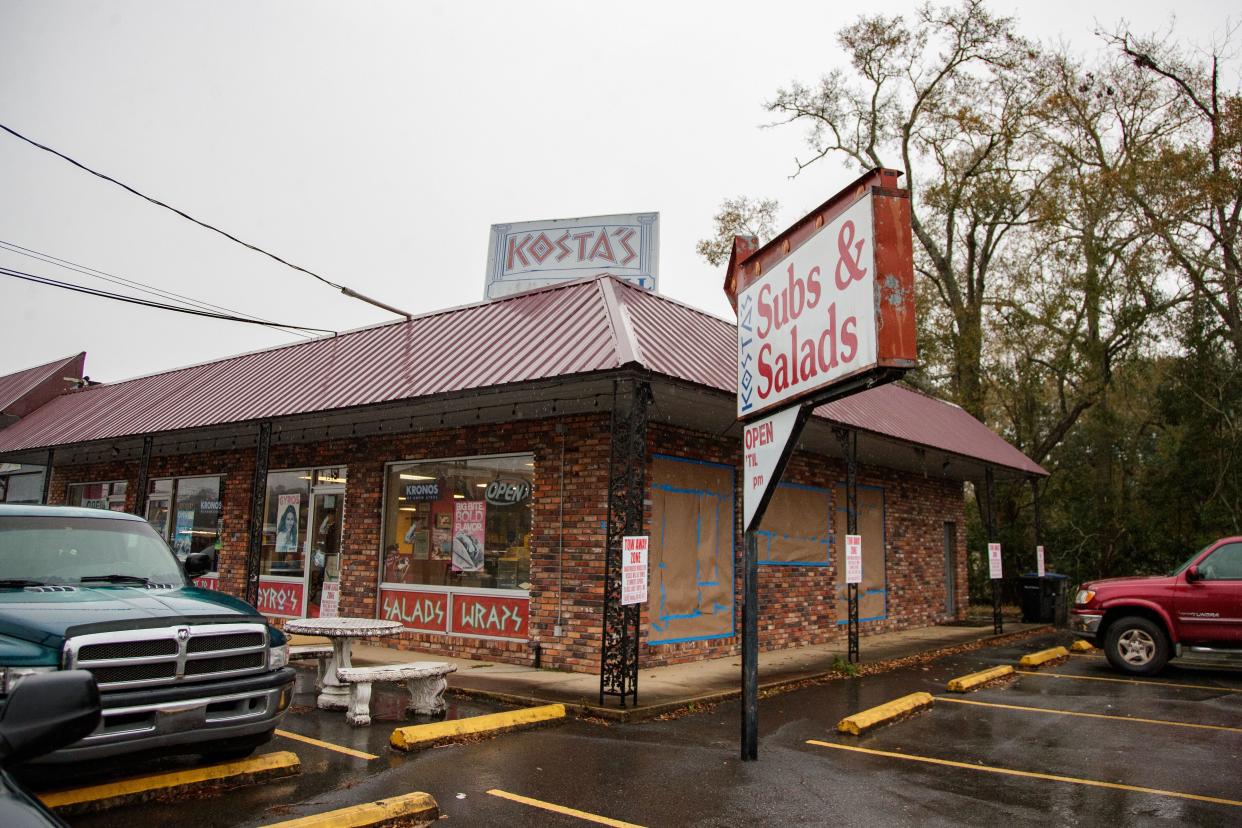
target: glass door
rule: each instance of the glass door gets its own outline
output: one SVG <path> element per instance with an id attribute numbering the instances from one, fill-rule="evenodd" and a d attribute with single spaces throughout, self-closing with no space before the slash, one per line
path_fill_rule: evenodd
<path id="1" fill-rule="evenodd" d="M 306 617 L 320 617 L 325 581 L 331 584 L 329 591 L 339 590 L 341 526 L 344 488 L 316 488 L 312 494 L 308 526 L 306 586 Z M 332 615 L 340 614 L 335 611 L 330 611 Z"/>
<path id="2" fill-rule="evenodd" d="M 168 524 L 170 508 L 170 496 L 157 496 L 149 496 L 146 508 L 146 520 L 160 537 L 167 540 Z"/>

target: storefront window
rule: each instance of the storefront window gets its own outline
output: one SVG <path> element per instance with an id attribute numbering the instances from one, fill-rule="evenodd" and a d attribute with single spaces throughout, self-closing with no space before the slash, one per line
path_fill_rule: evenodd
<path id="1" fill-rule="evenodd" d="M 304 543 L 306 539 L 307 517 L 312 475 L 309 470 L 271 472 L 268 476 L 262 546 L 262 575 L 302 577 L 304 573 Z"/>
<path id="2" fill-rule="evenodd" d="M 67 500 L 68 505 L 90 508 L 107 509 L 114 511 L 123 511 L 125 506 L 125 498 L 127 487 L 127 481 L 113 481 L 70 485 Z"/>
<path id="3" fill-rule="evenodd" d="M 221 476 L 203 476 L 151 481 L 146 518 L 155 530 L 166 539 L 179 560 L 183 561 L 192 553 L 207 553 L 211 559 L 211 571 L 217 571 L 218 556 L 222 544 L 221 525 L 222 506 L 221 495 Z"/>
<path id="4" fill-rule="evenodd" d="M 530 549 L 532 514 L 533 454 L 390 464 L 386 475 L 383 544 L 383 581 L 388 584 L 412 584 L 507 589 L 529 589 Z"/>
<path id="5" fill-rule="evenodd" d="M 40 468 L 38 471 L 7 474 L 0 474 L 0 502 L 23 504 L 38 504 L 42 502 L 44 473 Z"/>

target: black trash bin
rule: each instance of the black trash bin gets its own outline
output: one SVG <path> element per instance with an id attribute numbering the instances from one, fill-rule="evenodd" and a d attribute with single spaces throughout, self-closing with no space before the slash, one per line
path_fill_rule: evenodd
<path id="1" fill-rule="evenodd" d="M 1067 620 L 1067 606 L 1065 600 L 1068 576 L 1057 573 L 1047 573 L 1041 577 L 1033 571 L 1020 575 L 1022 621 L 1026 623 L 1055 623 L 1063 626 Z"/>
<path id="2" fill-rule="evenodd" d="M 1048 572 L 1040 581 L 1041 610 L 1040 614 L 1042 622 L 1051 622 L 1060 628 L 1068 627 L 1068 603 L 1066 597 L 1068 587 L 1069 575 Z"/>
<path id="3" fill-rule="evenodd" d="M 1039 621 L 1042 610 L 1041 603 L 1041 585 L 1039 576 L 1033 572 L 1024 573 L 1019 577 L 1020 589 L 1020 604 L 1023 623 L 1035 623 Z"/>

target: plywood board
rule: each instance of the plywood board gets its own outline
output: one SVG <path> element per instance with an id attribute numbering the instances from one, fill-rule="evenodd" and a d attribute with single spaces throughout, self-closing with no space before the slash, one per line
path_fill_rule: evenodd
<path id="1" fill-rule="evenodd" d="M 652 519 L 649 557 L 651 584 L 648 600 L 648 644 L 652 644 L 730 636 L 734 634 L 734 521 L 733 470 L 727 466 L 657 457 L 652 466 Z"/>
<path id="2" fill-rule="evenodd" d="M 782 484 L 775 491 L 759 526 L 758 555 L 760 564 L 812 565 L 827 566 L 830 559 L 832 522 L 830 490 L 811 487 Z"/>
<path id="3" fill-rule="evenodd" d="M 884 516 L 884 492 L 881 488 L 859 486 L 857 492 L 858 528 L 863 540 L 863 580 L 859 587 L 859 621 L 883 619 L 887 616 L 886 575 Z M 837 563 L 835 590 L 837 596 L 836 615 L 839 625 L 848 622 L 848 605 L 844 561 L 844 538 L 847 532 L 846 493 L 844 485 L 835 487 L 835 530 L 834 559 Z"/>

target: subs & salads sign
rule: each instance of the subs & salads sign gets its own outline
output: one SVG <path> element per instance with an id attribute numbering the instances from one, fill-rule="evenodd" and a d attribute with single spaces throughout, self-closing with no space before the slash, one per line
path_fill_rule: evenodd
<path id="1" fill-rule="evenodd" d="M 884 250 L 890 224 L 886 201 L 868 188 L 785 256 L 763 266 L 763 273 L 737 293 L 738 331 L 738 417 L 749 420 L 760 412 L 790 404 L 856 376 L 861 377 L 884 367 L 912 367 L 913 349 L 886 347 L 894 335 L 913 344 L 912 332 L 883 331 L 885 324 L 913 325 L 912 280 L 907 256 L 877 256 L 877 232 Z"/>

